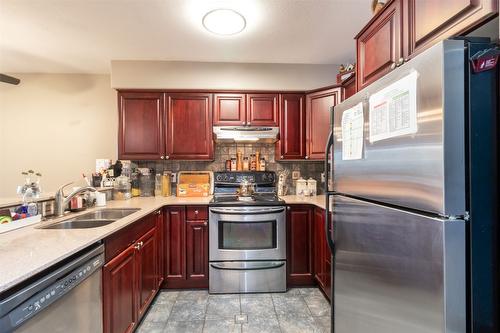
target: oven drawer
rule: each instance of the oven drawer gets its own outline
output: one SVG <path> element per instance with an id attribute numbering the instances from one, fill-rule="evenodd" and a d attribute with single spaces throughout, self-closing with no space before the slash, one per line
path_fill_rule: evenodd
<path id="1" fill-rule="evenodd" d="M 286 261 L 248 261 L 242 262 L 210 262 L 209 271 L 209 279 L 210 283 L 209 290 L 210 293 L 242 293 L 265 292 L 286 292 Z"/>

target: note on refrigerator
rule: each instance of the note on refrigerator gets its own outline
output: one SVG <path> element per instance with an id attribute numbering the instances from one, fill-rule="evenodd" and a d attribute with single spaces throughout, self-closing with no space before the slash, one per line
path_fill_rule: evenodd
<path id="1" fill-rule="evenodd" d="M 362 158 L 364 134 L 363 132 L 364 126 L 363 106 L 361 101 L 355 106 L 344 111 L 342 115 L 341 130 L 342 128 L 342 160 L 354 160 Z"/>
<path id="2" fill-rule="evenodd" d="M 371 143 L 390 138 L 405 135 L 417 133 L 417 107 L 416 103 L 417 95 L 417 85 L 418 73 L 415 71 L 370 96 L 369 101 L 369 139 Z"/>

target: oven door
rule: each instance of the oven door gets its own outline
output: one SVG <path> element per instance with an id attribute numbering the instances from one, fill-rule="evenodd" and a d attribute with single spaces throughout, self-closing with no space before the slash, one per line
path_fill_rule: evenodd
<path id="1" fill-rule="evenodd" d="M 286 259 L 286 231 L 285 209 L 283 206 L 267 207 L 241 207 L 211 207 L 209 219 L 209 243 L 210 248 L 209 255 L 210 261 L 247 260 L 282 260 Z"/>

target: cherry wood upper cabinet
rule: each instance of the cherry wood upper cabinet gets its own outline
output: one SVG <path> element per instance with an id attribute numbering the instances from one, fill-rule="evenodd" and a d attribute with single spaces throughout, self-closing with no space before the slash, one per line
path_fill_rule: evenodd
<path id="1" fill-rule="evenodd" d="M 246 125 L 265 126 L 278 126 L 278 94 L 257 93 L 255 94 L 247 94 L 247 116 Z"/>
<path id="2" fill-rule="evenodd" d="M 341 98 L 341 88 L 333 88 L 327 90 L 311 93 L 306 96 L 306 159 L 318 159 L 320 160 L 325 158 L 325 150 L 326 142 L 330 129 L 330 107 L 334 106 L 340 102 Z"/>
<path id="3" fill-rule="evenodd" d="M 469 30 L 495 14 L 498 10 L 497 6 L 497 1 L 493 0 L 428 0 L 424 1 L 418 0 L 406 0 L 405 17 L 409 28 L 406 54 L 411 57 L 438 41 Z"/>
<path id="4" fill-rule="evenodd" d="M 280 132 L 280 138 L 276 145 L 276 160 L 283 160 L 292 159 L 290 160 L 304 159 L 306 155 L 306 122 L 305 99 L 305 94 L 281 94 L 280 97 L 279 116 Z"/>
<path id="5" fill-rule="evenodd" d="M 246 94 L 239 94 L 221 93 L 219 94 L 214 94 L 214 106 L 213 113 L 214 111 L 213 123 L 214 125 L 223 126 L 233 126 L 237 125 L 241 126 L 246 124 Z"/>
<path id="6" fill-rule="evenodd" d="M 212 135 L 212 94 L 206 93 L 167 93 L 166 98 L 167 107 L 166 154 L 165 159 L 192 160 L 213 160 L 214 146 Z"/>
<path id="7" fill-rule="evenodd" d="M 288 267 L 287 278 L 288 286 L 314 285 L 313 266 L 313 234 L 312 211 L 311 207 L 306 205 L 293 205 L 287 207 L 287 263 Z"/>
<path id="8" fill-rule="evenodd" d="M 136 299 L 137 282 L 136 261 L 135 259 L 136 253 L 135 247 L 131 246 L 103 266 L 103 311 L 104 333 L 124 333 L 131 332 L 134 328 L 137 322 Z"/>
<path id="9" fill-rule="evenodd" d="M 118 151 L 119 159 L 159 159 L 164 154 L 165 148 L 163 129 L 164 93 L 150 93 L 142 92 L 138 93 L 128 92 L 120 92 L 118 95 L 119 117 Z"/>
<path id="10" fill-rule="evenodd" d="M 394 0 L 386 4 L 382 12 L 373 18 L 370 22 L 356 37 L 357 59 L 356 82 L 358 91 L 389 72 L 403 56 L 403 16 L 401 0 Z"/>

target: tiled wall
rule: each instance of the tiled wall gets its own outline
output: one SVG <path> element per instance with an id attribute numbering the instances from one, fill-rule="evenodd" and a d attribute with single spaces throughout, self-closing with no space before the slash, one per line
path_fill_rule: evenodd
<path id="1" fill-rule="evenodd" d="M 321 183 L 321 174 L 324 170 L 323 161 L 307 161 L 275 162 L 275 146 L 272 144 L 215 144 L 215 152 L 214 161 L 209 162 L 197 161 L 133 161 L 139 167 L 143 167 L 154 168 L 156 173 L 161 173 L 164 171 L 173 171 L 171 172 L 203 170 L 216 171 L 223 171 L 225 168 L 225 161 L 236 156 L 237 151 L 240 149 L 244 156 L 250 157 L 250 154 L 255 154 L 258 150 L 262 157 L 266 159 L 266 170 L 274 171 L 278 173 L 286 169 L 290 171 L 287 183 L 289 189 L 287 194 L 295 194 L 295 185 L 291 178 L 291 171 L 300 171 L 301 176 L 305 179 L 311 177 L 317 180 L 318 184 L 318 193 L 323 193 L 323 183 Z"/>

